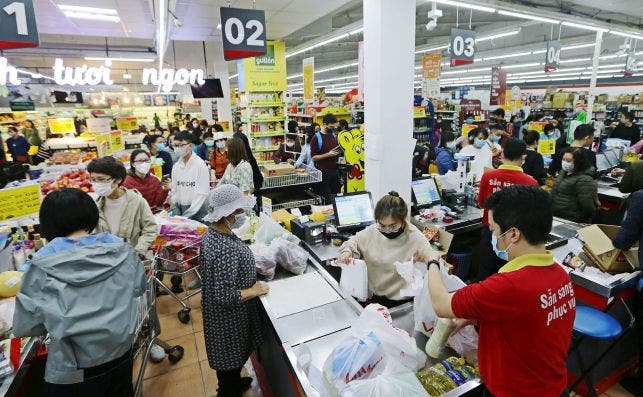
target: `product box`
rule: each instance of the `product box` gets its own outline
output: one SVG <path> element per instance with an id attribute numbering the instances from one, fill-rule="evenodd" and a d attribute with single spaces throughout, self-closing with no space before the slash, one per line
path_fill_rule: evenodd
<path id="1" fill-rule="evenodd" d="M 564 108 L 568 97 L 567 93 L 562 92 L 558 92 L 553 95 L 552 104 L 554 109 L 555 108 Z"/>
<path id="2" fill-rule="evenodd" d="M 619 226 L 607 225 L 591 225 L 578 230 L 579 237 L 584 242 L 583 250 L 597 266 L 603 271 L 610 273 L 618 273 L 631 272 L 637 269 L 639 265 L 638 260 L 638 245 L 631 248 L 625 251 L 615 248 L 612 243 L 612 240 L 619 230 Z"/>
<path id="3" fill-rule="evenodd" d="M 294 166 L 290 164 L 286 163 L 281 163 L 279 164 L 267 164 L 262 167 L 264 171 L 267 176 L 278 176 L 290 174 L 294 172 Z"/>
<path id="4" fill-rule="evenodd" d="M 608 94 L 601 94 L 597 96 L 597 100 L 596 102 L 600 104 L 605 104 L 608 100 Z"/>

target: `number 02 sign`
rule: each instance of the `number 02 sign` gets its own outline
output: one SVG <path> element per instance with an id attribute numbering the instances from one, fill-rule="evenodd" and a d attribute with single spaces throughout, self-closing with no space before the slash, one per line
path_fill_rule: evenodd
<path id="1" fill-rule="evenodd" d="M 266 43 L 265 12 L 261 10 L 232 8 L 228 7 L 221 7 L 220 10 L 223 41 L 224 55 L 225 60 L 232 60 L 258 56 L 266 53 Z"/>
<path id="2" fill-rule="evenodd" d="M 453 28 L 451 30 L 450 55 L 450 66 L 456 66 L 474 63 L 473 62 L 475 53 L 475 31 Z"/>
<path id="3" fill-rule="evenodd" d="M 0 49 L 6 49 L 28 47 L 35 47 L 39 45 L 39 40 L 33 4 L 33 0 L 24 0 L 20 1 L 8 0 L 0 0 Z"/>

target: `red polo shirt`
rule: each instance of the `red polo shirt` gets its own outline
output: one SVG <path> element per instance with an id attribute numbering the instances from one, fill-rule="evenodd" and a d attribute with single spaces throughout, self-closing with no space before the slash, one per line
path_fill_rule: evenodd
<path id="1" fill-rule="evenodd" d="M 575 302 L 574 291 L 569 277 L 563 268 L 554 262 L 552 253 L 524 255 L 509 262 L 496 274 L 479 283 L 472 284 L 457 291 L 452 298 L 452 310 L 458 318 L 477 320 L 479 329 L 478 355 L 481 378 L 492 394 L 497 397 L 559 397 L 566 387 L 567 381 L 566 361 L 575 315 Z"/>
<path id="2" fill-rule="evenodd" d="M 482 223 L 488 226 L 488 214 L 484 205 L 487 199 L 494 193 L 506 187 L 514 185 L 538 185 L 538 182 L 532 177 L 524 173 L 521 167 L 509 165 L 501 165 L 498 169 L 485 172 L 481 179 L 478 200 L 480 207 L 484 208 Z"/>

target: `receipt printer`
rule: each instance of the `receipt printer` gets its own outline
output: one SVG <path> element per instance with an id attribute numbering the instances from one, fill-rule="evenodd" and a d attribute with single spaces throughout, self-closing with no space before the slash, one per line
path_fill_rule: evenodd
<path id="1" fill-rule="evenodd" d="M 291 222 L 291 232 L 301 240 L 309 244 L 313 245 L 322 243 L 326 232 L 326 222 L 301 222 L 300 219 L 293 219 Z"/>

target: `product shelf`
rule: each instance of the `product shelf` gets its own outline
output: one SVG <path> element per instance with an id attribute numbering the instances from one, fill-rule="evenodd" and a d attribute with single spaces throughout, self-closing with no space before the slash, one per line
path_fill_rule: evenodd
<path id="1" fill-rule="evenodd" d="M 285 116 L 274 116 L 272 117 L 251 118 L 248 119 L 248 122 L 254 123 L 253 122 L 259 123 L 264 122 L 273 122 L 284 121 L 288 118 Z"/>
<path id="2" fill-rule="evenodd" d="M 272 212 L 277 211 L 282 209 L 286 209 L 297 208 L 307 206 L 317 205 L 321 203 L 321 198 L 317 197 L 318 198 L 314 198 L 303 200 L 297 200 L 289 202 L 278 204 L 272 204 Z"/>
<path id="3" fill-rule="evenodd" d="M 270 137 L 281 136 L 285 135 L 287 131 L 285 130 L 279 130 L 279 131 L 259 132 L 251 132 L 250 135 L 253 138 Z"/>
<path id="4" fill-rule="evenodd" d="M 281 107 L 285 106 L 285 102 L 277 101 L 259 101 L 255 102 L 251 102 L 247 104 L 247 106 L 252 108 L 265 107 Z"/>
<path id="5" fill-rule="evenodd" d="M 257 147 L 253 147 L 252 150 L 254 152 L 266 152 L 277 151 L 279 148 L 278 144 L 277 146 L 271 146 Z"/>
<path id="6" fill-rule="evenodd" d="M 322 172 L 312 167 L 306 167 L 306 173 L 296 173 L 284 175 L 265 177 L 263 187 L 264 189 L 284 187 L 317 183 L 322 181 Z"/>
<path id="7" fill-rule="evenodd" d="M 288 116 L 291 117 L 297 117 L 308 118 L 312 118 L 315 117 L 309 114 L 303 114 L 289 113 Z"/>

